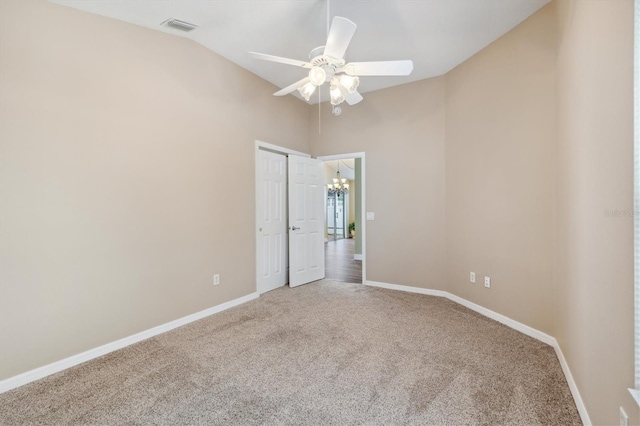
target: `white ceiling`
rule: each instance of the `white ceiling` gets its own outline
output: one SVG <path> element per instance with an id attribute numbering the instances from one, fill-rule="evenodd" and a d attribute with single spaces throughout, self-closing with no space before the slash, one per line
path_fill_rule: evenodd
<path id="1" fill-rule="evenodd" d="M 283 88 L 304 77 L 308 71 L 298 67 L 253 59 L 246 52 L 253 51 L 307 61 L 310 50 L 325 44 L 327 29 L 327 0 L 49 0 L 56 3 L 191 39 L 279 87 Z M 510 30 L 551 0 L 330 0 L 330 16 L 344 16 L 359 25 L 345 56 L 346 62 L 412 59 L 414 63 L 414 72 L 408 77 L 362 77 L 359 91 L 363 93 L 444 74 L 455 67 Z M 200 27 L 188 33 L 158 25 L 169 18 L 175 18 L 196 24 Z"/>
<path id="2" fill-rule="evenodd" d="M 338 163 L 341 178 L 345 178 L 351 180 L 355 179 L 355 158 L 346 159 L 325 161 L 325 162 L 332 171 L 333 177 L 335 177 L 336 172 L 338 169 Z"/>

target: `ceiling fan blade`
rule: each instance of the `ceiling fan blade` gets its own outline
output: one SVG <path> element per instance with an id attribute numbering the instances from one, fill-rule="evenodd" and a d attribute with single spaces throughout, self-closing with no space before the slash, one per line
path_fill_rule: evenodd
<path id="1" fill-rule="evenodd" d="M 345 97 L 345 101 L 350 105 L 354 105 L 362 101 L 363 99 L 362 95 L 359 92 L 355 91 L 352 93 L 347 93 Z"/>
<path id="2" fill-rule="evenodd" d="M 333 18 L 324 52 L 324 55 L 337 59 L 342 59 L 353 36 L 358 25 L 347 19 L 342 17 L 337 16 Z"/>
<path id="3" fill-rule="evenodd" d="M 278 91 L 273 94 L 275 96 L 283 96 L 288 94 L 294 91 L 299 87 L 300 87 L 305 84 L 309 81 L 309 77 L 306 77 L 301 80 L 297 81 L 297 82 Z"/>
<path id="4" fill-rule="evenodd" d="M 254 52 L 249 52 L 250 55 L 257 59 L 286 64 L 300 67 L 305 68 L 312 68 L 313 65 L 307 62 L 271 55 Z"/>
<path id="5" fill-rule="evenodd" d="M 347 63 L 344 67 L 344 72 L 349 75 L 354 76 L 405 76 L 411 74 L 413 67 L 413 62 L 410 60 L 401 60 L 397 61 L 362 62 Z"/>

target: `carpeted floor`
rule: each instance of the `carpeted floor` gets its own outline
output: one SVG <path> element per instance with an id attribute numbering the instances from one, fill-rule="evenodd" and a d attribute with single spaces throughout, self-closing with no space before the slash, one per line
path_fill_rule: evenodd
<path id="1" fill-rule="evenodd" d="M 579 416 L 553 348 L 445 299 L 325 280 L 292 289 L 285 287 L 262 295 L 259 299 L 126 348 L 33 383 L 0 395 L 0 424 L 92 424 L 109 425 L 132 424 L 296 424 L 374 425 L 404 424 L 463 425 L 580 425 Z"/>

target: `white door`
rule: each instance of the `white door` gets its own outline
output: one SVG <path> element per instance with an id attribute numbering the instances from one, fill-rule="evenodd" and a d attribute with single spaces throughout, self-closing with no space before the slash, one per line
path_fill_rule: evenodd
<path id="1" fill-rule="evenodd" d="M 258 156 L 257 185 L 260 185 L 259 194 L 257 201 L 258 250 L 257 251 L 258 291 L 262 293 L 285 285 L 288 277 L 287 270 L 288 259 L 287 252 L 286 184 L 286 169 L 287 165 L 286 156 L 265 151 L 259 149 Z"/>
<path id="2" fill-rule="evenodd" d="M 289 190 L 289 286 L 293 287 L 321 279 L 325 277 L 324 262 L 324 181 L 322 162 L 315 159 L 289 155 L 288 160 Z"/>

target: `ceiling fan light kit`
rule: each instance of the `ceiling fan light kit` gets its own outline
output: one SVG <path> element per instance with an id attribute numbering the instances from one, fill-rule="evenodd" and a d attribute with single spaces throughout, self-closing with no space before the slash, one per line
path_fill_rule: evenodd
<path id="1" fill-rule="evenodd" d="M 345 96 L 339 84 L 332 83 L 330 87 L 330 101 L 332 105 L 336 106 L 343 102 L 345 100 Z"/>
<path id="2" fill-rule="evenodd" d="M 350 105 L 355 105 L 364 99 L 357 91 L 360 81 L 359 76 L 407 76 L 414 70 L 412 60 L 345 63 L 344 55 L 357 27 L 355 23 L 346 18 L 337 16 L 333 18 L 326 45 L 313 49 L 310 54 L 310 61 L 308 62 L 253 52 L 248 52 L 257 59 L 287 64 L 309 69 L 308 76 L 293 84 L 274 93 L 275 96 L 283 96 L 293 92 L 297 89 L 301 96 L 308 102 L 319 86 L 329 83 L 330 101 L 334 108 L 334 115 L 339 115 L 341 110 L 335 107 L 346 101 Z"/>
<path id="3" fill-rule="evenodd" d="M 311 95 L 315 92 L 316 86 L 310 81 L 301 86 L 298 89 L 299 93 L 301 94 L 306 101 L 309 101 Z"/>
<path id="4" fill-rule="evenodd" d="M 311 82 L 312 83 L 316 86 L 320 86 L 325 83 L 325 82 L 327 78 L 327 73 L 323 68 L 316 66 L 314 66 L 309 72 L 309 78 Z"/>
<path id="5" fill-rule="evenodd" d="M 357 89 L 359 85 L 359 77 L 357 76 L 352 76 L 345 74 L 340 76 L 339 81 L 340 85 L 345 88 L 348 92 L 349 93 L 354 93 Z"/>

